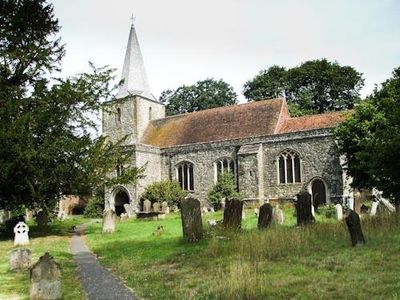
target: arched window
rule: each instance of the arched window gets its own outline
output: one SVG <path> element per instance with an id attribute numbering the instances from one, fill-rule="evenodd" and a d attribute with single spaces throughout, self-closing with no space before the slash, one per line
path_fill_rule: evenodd
<path id="1" fill-rule="evenodd" d="M 294 151 L 290 150 L 285 150 L 279 155 L 278 160 L 278 175 L 280 184 L 293 183 L 297 183 L 301 182 L 301 161 L 298 153 Z"/>
<path id="2" fill-rule="evenodd" d="M 121 123 L 121 110 L 118 106 L 117 110 L 116 119 L 118 123 Z"/>
<path id="3" fill-rule="evenodd" d="M 188 162 L 181 162 L 176 168 L 177 178 L 180 185 L 183 190 L 192 191 L 194 191 L 194 167 L 192 163 Z"/>
<path id="4" fill-rule="evenodd" d="M 118 165 L 116 169 L 117 175 L 119 177 L 123 175 L 124 173 L 124 167 L 122 165 Z"/>
<path id="5" fill-rule="evenodd" d="M 149 120 L 152 120 L 152 107 L 149 107 Z"/>
<path id="6" fill-rule="evenodd" d="M 214 178 L 215 182 L 217 182 L 220 175 L 221 174 L 225 172 L 231 172 L 236 180 L 236 165 L 235 161 L 229 158 L 221 158 L 214 162 L 214 172 L 215 176 Z"/>

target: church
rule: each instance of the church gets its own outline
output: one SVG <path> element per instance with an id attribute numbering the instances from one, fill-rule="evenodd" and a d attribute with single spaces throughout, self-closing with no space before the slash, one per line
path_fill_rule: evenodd
<path id="1" fill-rule="evenodd" d="M 283 200 L 292 198 L 301 190 L 308 190 L 316 203 L 334 203 L 350 197 L 352 193 L 348 180 L 341 166 L 342 160 L 335 151 L 336 145 L 332 128 L 345 119 L 345 113 L 337 112 L 298 117 L 290 117 L 285 99 L 270 99 L 165 117 L 165 107 L 151 93 L 137 36 L 134 25 L 131 25 L 122 73 L 122 83 L 115 99 L 108 103 L 109 109 L 103 112 L 102 125 L 103 133 L 110 141 L 115 142 L 126 136 L 125 145 L 134 151 L 130 161 L 131 166 L 141 167 L 145 165 L 145 178 L 134 185 L 119 185 L 106 190 L 105 199 L 106 207 L 115 209 L 118 214 L 122 212 L 124 203 L 130 203 L 135 209 L 140 210 L 140 197 L 146 187 L 153 182 L 164 180 L 175 180 L 192 196 L 206 204 L 206 196 L 209 189 L 216 183 L 219 173 L 229 170 L 233 173 L 238 190 L 243 193 L 245 201 Z M 117 169 L 112 176 L 117 176 Z"/>

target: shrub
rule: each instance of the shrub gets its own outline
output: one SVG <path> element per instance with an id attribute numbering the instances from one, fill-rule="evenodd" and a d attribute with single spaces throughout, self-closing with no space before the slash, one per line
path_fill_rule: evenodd
<path id="1" fill-rule="evenodd" d="M 104 204 L 104 199 L 103 197 L 95 196 L 90 198 L 87 205 L 84 210 L 84 216 L 90 218 L 101 218 L 103 214 Z"/>
<path id="2" fill-rule="evenodd" d="M 222 172 L 219 176 L 217 183 L 210 189 L 207 195 L 208 200 L 211 205 L 217 210 L 221 208 L 223 199 L 233 198 L 237 198 L 241 199 L 243 195 L 236 191 L 236 187 L 233 174 L 229 172 Z"/>
<path id="3" fill-rule="evenodd" d="M 166 181 L 161 181 L 152 183 L 151 185 L 147 186 L 141 198 L 146 199 L 152 202 L 152 203 L 157 202 L 161 202 L 166 201 L 169 206 L 178 205 L 180 201 L 184 199 L 187 195 L 187 192 L 183 190 L 178 182 L 176 181 L 164 180 Z"/>

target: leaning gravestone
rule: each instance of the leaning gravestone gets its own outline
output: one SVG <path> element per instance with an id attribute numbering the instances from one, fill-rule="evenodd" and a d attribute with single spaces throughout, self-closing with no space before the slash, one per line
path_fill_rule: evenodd
<path id="1" fill-rule="evenodd" d="M 159 202 L 155 202 L 154 204 L 153 202 L 153 211 L 156 212 L 161 212 L 161 206 Z"/>
<path id="2" fill-rule="evenodd" d="M 372 204 L 370 214 L 371 216 L 375 216 L 377 214 L 377 210 L 379 205 L 379 202 L 377 201 L 373 201 Z"/>
<path id="3" fill-rule="evenodd" d="M 15 236 L 14 241 L 14 246 L 21 246 L 28 245 L 29 243 L 29 235 L 28 237 L 29 227 L 23 222 L 18 222 L 14 228 L 14 232 Z"/>
<path id="4" fill-rule="evenodd" d="M 258 219 L 258 229 L 262 229 L 267 228 L 270 224 L 272 220 L 273 211 L 272 207 L 270 203 L 265 203 L 260 207 Z"/>
<path id="5" fill-rule="evenodd" d="M 342 205 L 338 203 L 338 204 L 335 205 L 336 211 L 336 219 L 338 220 L 342 220 L 343 218 L 343 210 Z"/>
<path id="6" fill-rule="evenodd" d="M 312 214 L 312 207 L 311 196 L 308 192 L 304 191 L 297 194 L 296 210 L 297 214 L 297 225 L 299 226 L 306 225 L 314 223 L 314 218 Z"/>
<path id="7" fill-rule="evenodd" d="M 28 249 L 15 249 L 11 252 L 10 256 L 9 265 L 11 271 L 21 270 L 30 268 L 31 262 L 31 251 Z"/>
<path id="8" fill-rule="evenodd" d="M 150 201 L 147 199 L 143 201 L 143 212 L 148 213 L 151 211 L 151 201 Z"/>
<path id="9" fill-rule="evenodd" d="M 233 198 L 225 201 L 225 206 L 223 220 L 223 225 L 225 228 L 238 229 L 241 227 L 242 215 L 243 206 L 243 202 L 237 199 Z"/>
<path id="10" fill-rule="evenodd" d="M 347 224 L 353 246 L 355 246 L 365 244 L 365 241 L 361 227 L 359 215 L 355 212 L 351 209 L 346 219 L 346 224 Z"/>
<path id="11" fill-rule="evenodd" d="M 124 208 L 126 212 L 128 218 L 132 218 L 133 217 L 135 213 L 131 205 L 126 203 L 126 204 L 123 205 Z"/>
<path id="12" fill-rule="evenodd" d="M 54 261 L 53 257 L 46 252 L 39 260 L 31 269 L 30 274 L 31 285 L 30 290 L 30 300 L 42 300 L 47 299 L 51 300 L 62 299 L 61 276 L 61 269 L 59 265 Z"/>
<path id="13" fill-rule="evenodd" d="M 103 233 L 112 233 L 115 231 L 116 215 L 115 211 L 110 209 L 106 209 L 108 210 L 104 210 L 103 215 Z"/>
<path id="14" fill-rule="evenodd" d="M 193 242 L 197 241 L 201 239 L 203 235 L 203 229 L 202 224 L 200 202 L 196 199 L 192 198 L 188 198 L 181 201 L 181 216 L 182 220 L 183 236 L 186 242 Z"/>
<path id="15" fill-rule="evenodd" d="M 284 216 L 282 208 L 281 210 L 278 203 L 274 209 L 273 208 L 272 215 L 272 219 L 274 223 L 281 225 L 284 223 Z"/>
<path id="16" fill-rule="evenodd" d="M 48 223 L 49 220 L 48 215 L 45 211 L 41 210 L 42 211 L 37 212 L 35 219 L 36 219 L 36 222 L 39 227 L 44 226 Z"/>

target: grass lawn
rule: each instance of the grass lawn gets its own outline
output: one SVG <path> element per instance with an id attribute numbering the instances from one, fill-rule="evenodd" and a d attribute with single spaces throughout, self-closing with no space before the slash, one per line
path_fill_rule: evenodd
<path id="1" fill-rule="evenodd" d="M 75 268 L 69 248 L 70 229 L 74 225 L 84 222 L 85 220 L 81 218 L 73 218 L 62 222 L 56 221 L 50 224 L 44 229 L 40 230 L 37 226 L 30 224 L 30 245 L 26 246 L 32 251 L 32 262 L 35 263 L 45 252 L 49 252 L 62 267 L 62 286 L 64 299 L 85 299 L 85 295 L 80 283 L 76 277 Z M 0 241 L 0 299 L 29 299 L 29 271 L 13 272 L 9 271 L 9 253 L 14 249 L 13 240 L 7 240 L 3 238 Z"/>
<path id="2" fill-rule="evenodd" d="M 365 246 L 353 248 L 344 222 L 323 222 L 325 218 L 317 217 L 320 223 L 306 228 L 294 228 L 293 210 L 285 210 L 286 220 L 285 226 L 274 226 L 261 232 L 256 229 L 256 219 L 251 210 L 247 212 L 247 217 L 240 232 L 207 231 L 207 238 L 196 244 L 183 244 L 180 214 L 170 214 L 166 220 L 152 221 L 133 220 L 119 223 L 114 234 L 102 235 L 100 223 L 89 228 L 87 238 L 90 248 L 98 255 L 101 262 L 123 278 L 127 285 L 135 290 L 138 295 L 146 299 L 284 299 L 290 298 L 303 299 L 366 299 L 400 299 L 400 215 L 364 218 L 362 222 L 364 232 L 367 242 Z M 165 233 L 160 236 L 151 235 L 158 225 L 164 225 Z M 221 218 L 222 214 L 218 212 L 205 218 Z M 229 240 L 221 240 L 215 237 L 223 235 Z"/>

